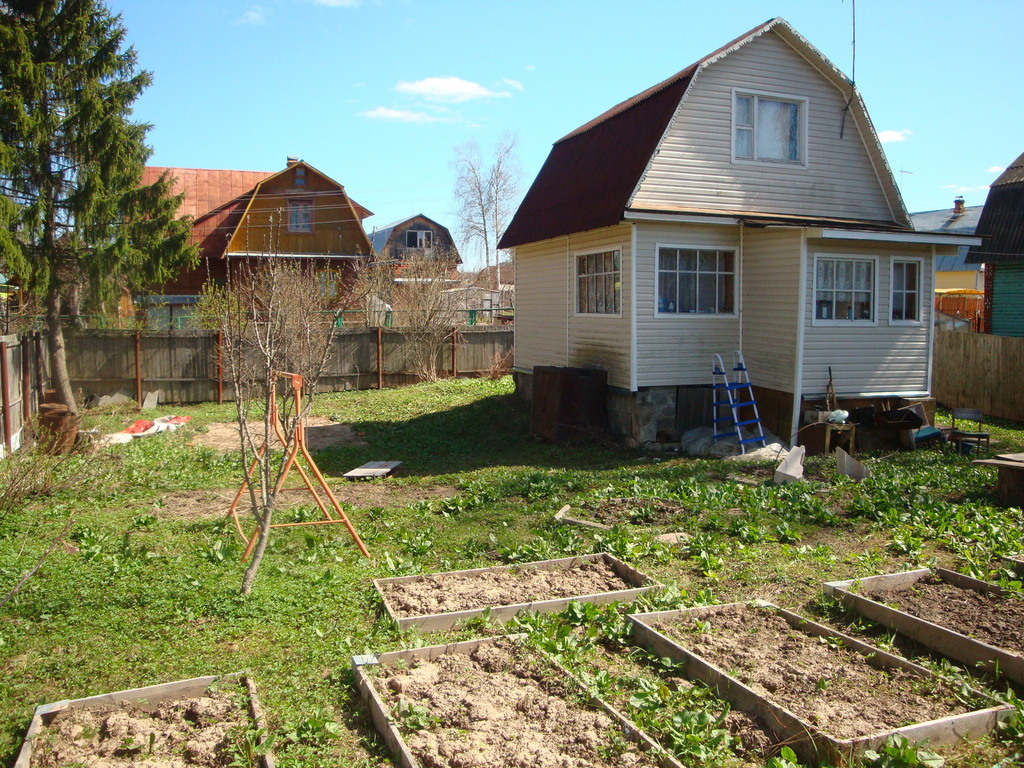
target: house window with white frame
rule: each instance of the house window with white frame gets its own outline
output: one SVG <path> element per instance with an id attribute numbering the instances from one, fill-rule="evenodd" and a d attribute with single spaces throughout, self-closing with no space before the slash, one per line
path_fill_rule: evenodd
<path id="1" fill-rule="evenodd" d="M 917 260 L 894 260 L 892 264 L 891 313 L 891 320 L 898 322 L 920 322 L 921 318 L 920 303 L 920 286 L 921 262 Z"/>
<path id="2" fill-rule="evenodd" d="M 862 321 L 873 322 L 875 318 L 874 311 L 875 260 L 871 259 L 834 256 L 818 256 L 815 261 L 815 319 L 821 321 Z"/>
<path id="3" fill-rule="evenodd" d="M 743 160 L 800 164 L 804 163 L 803 139 L 803 125 L 806 102 L 796 99 L 787 99 L 758 94 L 736 92 L 734 104 L 734 135 L 733 146 L 735 158 Z"/>
<path id="4" fill-rule="evenodd" d="M 616 250 L 576 255 L 577 295 L 577 314 L 619 314 L 621 306 L 621 252 Z"/>
<path id="5" fill-rule="evenodd" d="M 289 232 L 309 233 L 313 232 L 313 204 L 312 200 L 304 199 L 295 199 L 288 202 L 288 217 L 287 228 Z"/>
<path id="6" fill-rule="evenodd" d="M 691 249 L 668 247 L 659 247 L 658 254 L 657 308 L 659 314 L 734 314 L 735 280 L 735 253 L 729 250 Z"/>
<path id="7" fill-rule="evenodd" d="M 406 230 L 406 247 L 411 248 L 426 249 L 432 247 L 432 232 L 428 230 Z"/>

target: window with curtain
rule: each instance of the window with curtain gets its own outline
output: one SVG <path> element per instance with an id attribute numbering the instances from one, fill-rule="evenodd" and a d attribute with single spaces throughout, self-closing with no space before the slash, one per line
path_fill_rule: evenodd
<path id="1" fill-rule="evenodd" d="M 288 224 L 287 228 L 289 232 L 304 232 L 308 233 L 313 231 L 313 204 L 311 200 L 290 200 L 288 203 Z"/>
<path id="2" fill-rule="evenodd" d="M 663 247 L 658 249 L 658 288 L 657 305 L 659 314 L 733 314 L 735 289 L 734 252 L 730 251 Z"/>
<path id="3" fill-rule="evenodd" d="M 788 100 L 753 94 L 736 93 L 734 108 L 734 154 L 736 158 L 772 162 L 803 163 L 802 137 L 803 102 L 796 100 Z"/>
<path id="4" fill-rule="evenodd" d="M 820 256 L 816 259 L 815 276 L 815 320 L 856 321 L 874 321 L 874 279 L 875 263 L 873 259 L 864 259 Z"/>

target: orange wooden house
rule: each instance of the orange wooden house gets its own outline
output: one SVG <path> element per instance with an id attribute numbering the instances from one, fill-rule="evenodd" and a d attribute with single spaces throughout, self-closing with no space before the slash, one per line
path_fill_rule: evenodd
<path id="1" fill-rule="evenodd" d="M 286 168 L 276 173 L 228 170 L 146 167 L 142 184 L 151 183 L 168 171 L 175 179 L 175 192 L 185 194 L 178 214 L 193 216 L 193 241 L 202 251 L 196 268 L 185 271 L 145 299 L 149 326 L 155 328 L 185 327 L 205 283 L 221 284 L 242 265 L 270 257 L 295 259 L 334 276 L 351 267 L 354 261 L 368 258 L 373 249 L 361 222 L 373 213 L 350 198 L 343 186 L 302 160 L 289 156 Z"/>

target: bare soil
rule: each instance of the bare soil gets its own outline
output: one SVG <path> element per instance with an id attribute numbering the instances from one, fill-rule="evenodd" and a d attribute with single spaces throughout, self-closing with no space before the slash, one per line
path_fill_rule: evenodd
<path id="1" fill-rule="evenodd" d="M 935 578 L 919 580 L 909 588 L 898 590 L 872 590 L 870 596 L 879 601 L 895 605 L 899 610 L 1000 648 L 1024 654 L 1024 600 L 1011 597 L 1001 597 L 983 594 L 970 589 L 964 589 Z"/>
<path id="2" fill-rule="evenodd" d="M 114 768 L 118 766 L 142 766 L 146 768 L 223 767 L 231 763 L 230 746 L 247 722 L 246 712 L 234 697 L 225 692 L 214 692 L 200 697 L 167 702 L 150 711 L 132 705 L 91 709 L 68 709 L 57 714 L 48 726 L 37 735 L 33 745 L 32 768 L 56 768 L 66 766 L 86 766 L 90 768 Z"/>
<path id="3" fill-rule="evenodd" d="M 658 628 L 679 639 L 688 648 L 762 696 L 833 737 L 841 739 L 871 735 L 913 723 L 924 722 L 968 711 L 940 681 L 926 680 L 899 670 L 880 670 L 870 665 L 864 656 L 795 629 L 789 623 L 769 609 L 747 607 L 664 624 Z"/>
<path id="4" fill-rule="evenodd" d="M 596 501 L 587 501 L 567 514 L 571 517 L 576 517 L 607 525 L 625 524 L 638 525 L 670 525 L 691 514 L 692 510 L 680 503 L 661 499 L 627 498 L 609 498 Z"/>
<path id="5" fill-rule="evenodd" d="M 418 501 L 452 497 L 461 493 L 457 488 L 450 486 L 417 486 L 396 484 L 392 481 L 370 482 L 329 481 L 330 486 L 338 501 L 344 505 L 359 508 L 405 506 Z M 226 516 L 237 490 L 233 489 L 197 490 L 172 493 L 161 497 L 154 510 L 154 514 L 166 519 L 196 519 Z M 287 510 L 302 506 L 307 507 L 316 505 L 306 488 L 299 490 L 283 490 L 278 498 L 278 510 Z M 318 489 L 318 493 L 326 503 L 325 495 Z M 294 482 L 302 482 L 297 476 L 293 476 Z"/>
<path id="6" fill-rule="evenodd" d="M 470 574 L 447 573 L 427 575 L 419 579 L 403 582 L 382 584 L 381 588 L 388 603 L 399 617 L 429 615 L 496 606 L 513 605 L 538 601 L 596 594 L 632 588 L 610 566 L 601 561 L 580 561 L 570 567 L 545 570 L 524 567 Z"/>
<path id="7" fill-rule="evenodd" d="M 430 661 L 416 661 L 410 667 L 379 669 L 375 686 L 401 727 L 406 744 L 424 768 L 654 768 L 655 763 L 619 734 L 617 723 L 605 713 L 583 703 L 582 693 L 563 672 L 507 639 L 482 645 L 469 654 L 449 654 Z"/>
<path id="8" fill-rule="evenodd" d="M 306 440 L 309 450 L 313 452 L 326 448 L 344 445 L 364 445 L 368 444 L 349 425 L 335 422 L 323 417 L 311 416 L 306 419 Z M 192 439 L 193 443 L 222 452 L 240 451 L 240 440 L 238 423 L 233 422 L 223 423 L 217 422 L 207 425 L 206 432 L 196 432 Z M 251 435 L 262 435 L 264 422 L 250 421 L 248 424 Z M 280 442 L 272 434 L 272 448 L 280 448 Z"/>

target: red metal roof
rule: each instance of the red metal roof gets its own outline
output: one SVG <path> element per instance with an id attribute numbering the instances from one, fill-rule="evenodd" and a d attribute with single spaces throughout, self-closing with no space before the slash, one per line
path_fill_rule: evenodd
<path id="1" fill-rule="evenodd" d="M 186 195 L 178 212 L 180 216 L 186 215 L 198 218 L 252 190 L 259 182 L 273 174 L 269 172 L 163 167 L 148 166 L 143 170 L 142 185 L 154 184 L 164 172 L 169 172 L 174 179 L 174 193 Z"/>

